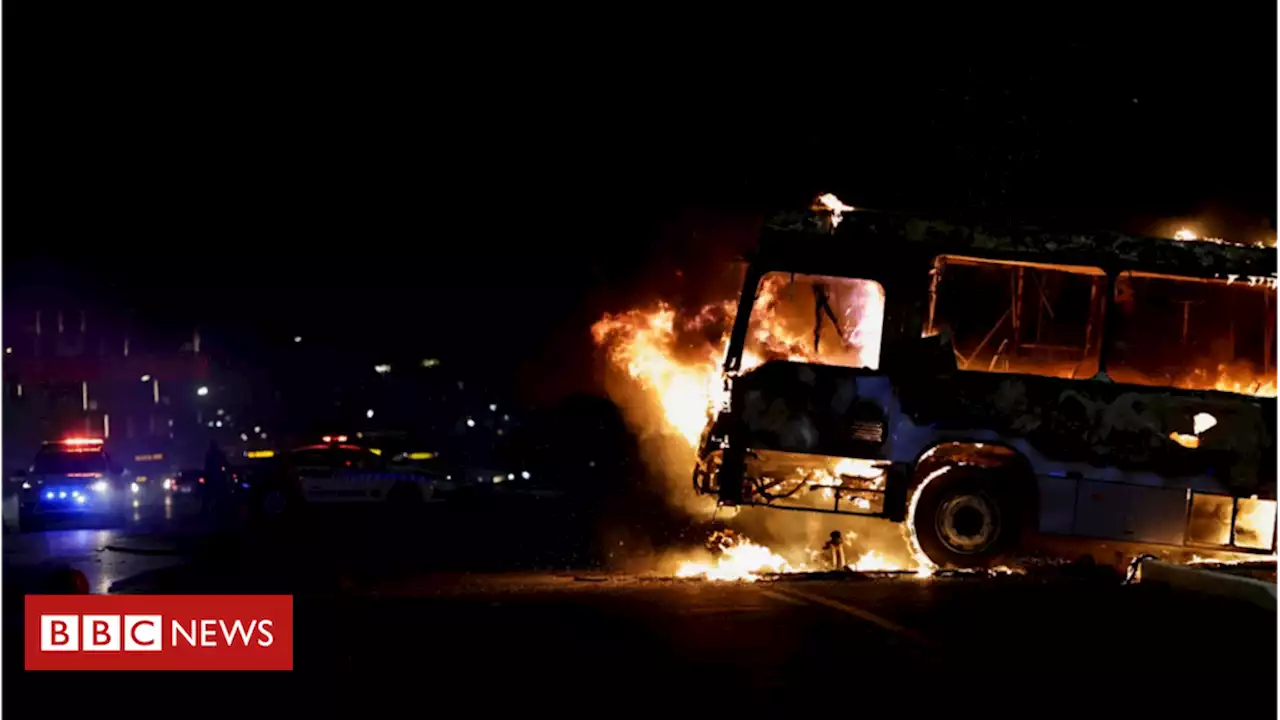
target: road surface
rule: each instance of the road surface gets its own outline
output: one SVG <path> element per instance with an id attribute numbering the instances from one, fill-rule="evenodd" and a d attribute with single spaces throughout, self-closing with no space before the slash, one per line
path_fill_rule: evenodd
<path id="1" fill-rule="evenodd" d="M 936 711 L 1024 717 L 1069 709 L 1109 718 L 1168 711 L 1185 718 L 1197 708 L 1251 717 L 1275 715 L 1276 617 L 1251 608 L 1144 586 L 1122 586 L 1104 575 L 970 579 L 870 578 L 852 575 L 838 580 L 799 578 L 753 583 L 717 583 L 642 576 L 539 571 L 470 573 L 441 567 L 352 574 L 351 567 L 380 568 L 371 557 L 311 558 L 295 543 L 286 555 L 261 555 L 256 569 L 241 555 L 232 563 L 211 562 L 208 555 L 184 556 L 183 543 L 157 530 L 146 536 L 74 530 L 5 538 L 6 570 L 13 558 L 74 561 L 104 568 L 92 582 L 119 592 L 284 591 L 296 594 L 295 673 L 251 675 L 23 674 L 12 623 L 6 625 L 6 707 L 62 717 L 125 711 L 130 717 L 169 715 L 198 707 L 256 717 L 303 713 L 330 715 L 348 708 L 365 714 L 388 702 L 422 715 L 472 714 L 499 706 L 596 716 L 644 708 L 678 715 L 762 711 L 766 703 L 785 702 L 792 710 L 823 707 L 852 715 L 886 709 L 909 717 Z M 96 563 L 98 546 L 130 542 L 173 547 L 175 555 L 145 555 Z M 326 557 L 337 545 L 319 543 L 314 553 Z"/>

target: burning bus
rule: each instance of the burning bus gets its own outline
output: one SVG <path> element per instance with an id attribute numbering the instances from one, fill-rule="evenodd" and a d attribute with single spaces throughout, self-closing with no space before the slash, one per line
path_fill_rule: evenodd
<path id="1" fill-rule="evenodd" d="M 964 227 L 848 208 L 829 198 L 809 211 L 778 218 L 766 225 L 746 273 L 705 428 L 697 444 L 694 489 L 722 504 L 878 517 L 906 524 L 918 561 L 943 567 L 980 568 L 1003 564 L 1030 540 L 1057 535 L 1163 547 L 1183 553 L 1274 555 L 1276 543 L 1276 250 L 1223 243 Z"/>

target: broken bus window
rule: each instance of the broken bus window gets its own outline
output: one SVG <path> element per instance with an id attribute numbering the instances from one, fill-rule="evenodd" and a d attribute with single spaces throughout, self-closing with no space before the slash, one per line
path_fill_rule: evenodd
<path id="1" fill-rule="evenodd" d="M 772 272 L 765 275 L 760 283 L 748 327 L 743 366 L 747 368 L 771 360 L 789 360 L 828 365 L 877 369 L 879 365 L 885 294 L 879 282 L 862 279 Z"/>
<path id="2" fill-rule="evenodd" d="M 1275 288 L 1265 283 L 1189 278 L 1126 271 L 1117 277 L 1113 307 L 1116 314 L 1108 373 L 1116 382 L 1200 390 L 1218 390 L 1274 397 L 1276 384 Z"/>
<path id="3" fill-rule="evenodd" d="M 1106 275 L 1097 268 L 1028 263 L 1017 263 L 940 255 L 934 268 L 938 277 L 932 307 L 931 329 L 949 328 L 959 370 L 1022 373 L 1076 379 L 1089 378 L 1097 374 L 1102 323 L 1101 300 L 1106 291 Z"/>

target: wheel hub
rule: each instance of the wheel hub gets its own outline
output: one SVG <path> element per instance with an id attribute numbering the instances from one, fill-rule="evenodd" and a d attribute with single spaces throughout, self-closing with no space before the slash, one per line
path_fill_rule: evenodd
<path id="1" fill-rule="evenodd" d="M 942 504 L 936 516 L 936 529 L 939 539 L 951 550 L 958 553 L 969 554 L 980 552 L 992 544 L 998 536 L 1000 525 L 999 512 L 994 502 L 983 494 L 965 494 L 953 497 Z"/>

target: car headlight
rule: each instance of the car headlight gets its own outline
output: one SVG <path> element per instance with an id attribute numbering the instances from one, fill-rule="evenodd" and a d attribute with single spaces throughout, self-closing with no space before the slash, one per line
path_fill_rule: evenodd
<path id="1" fill-rule="evenodd" d="M 31 489 L 32 487 L 30 483 L 24 481 L 22 485 L 22 489 L 27 490 Z"/>
<path id="2" fill-rule="evenodd" d="M 140 487 L 136 482 L 131 484 L 131 491 L 134 495 L 140 492 Z"/>
<path id="3" fill-rule="evenodd" d="M 167 490 L 171 489 L 173 484 L 173 480 L 168 478 L 163 481 L 162 485 L 163 489 Z"/>
<path id="4" fill-rule="evenodd" d="M 99 493 L 106 493 L 109 489 L 109 484 L 104 480 L 99 480 L 91 485 L 92 490 Z"/>

